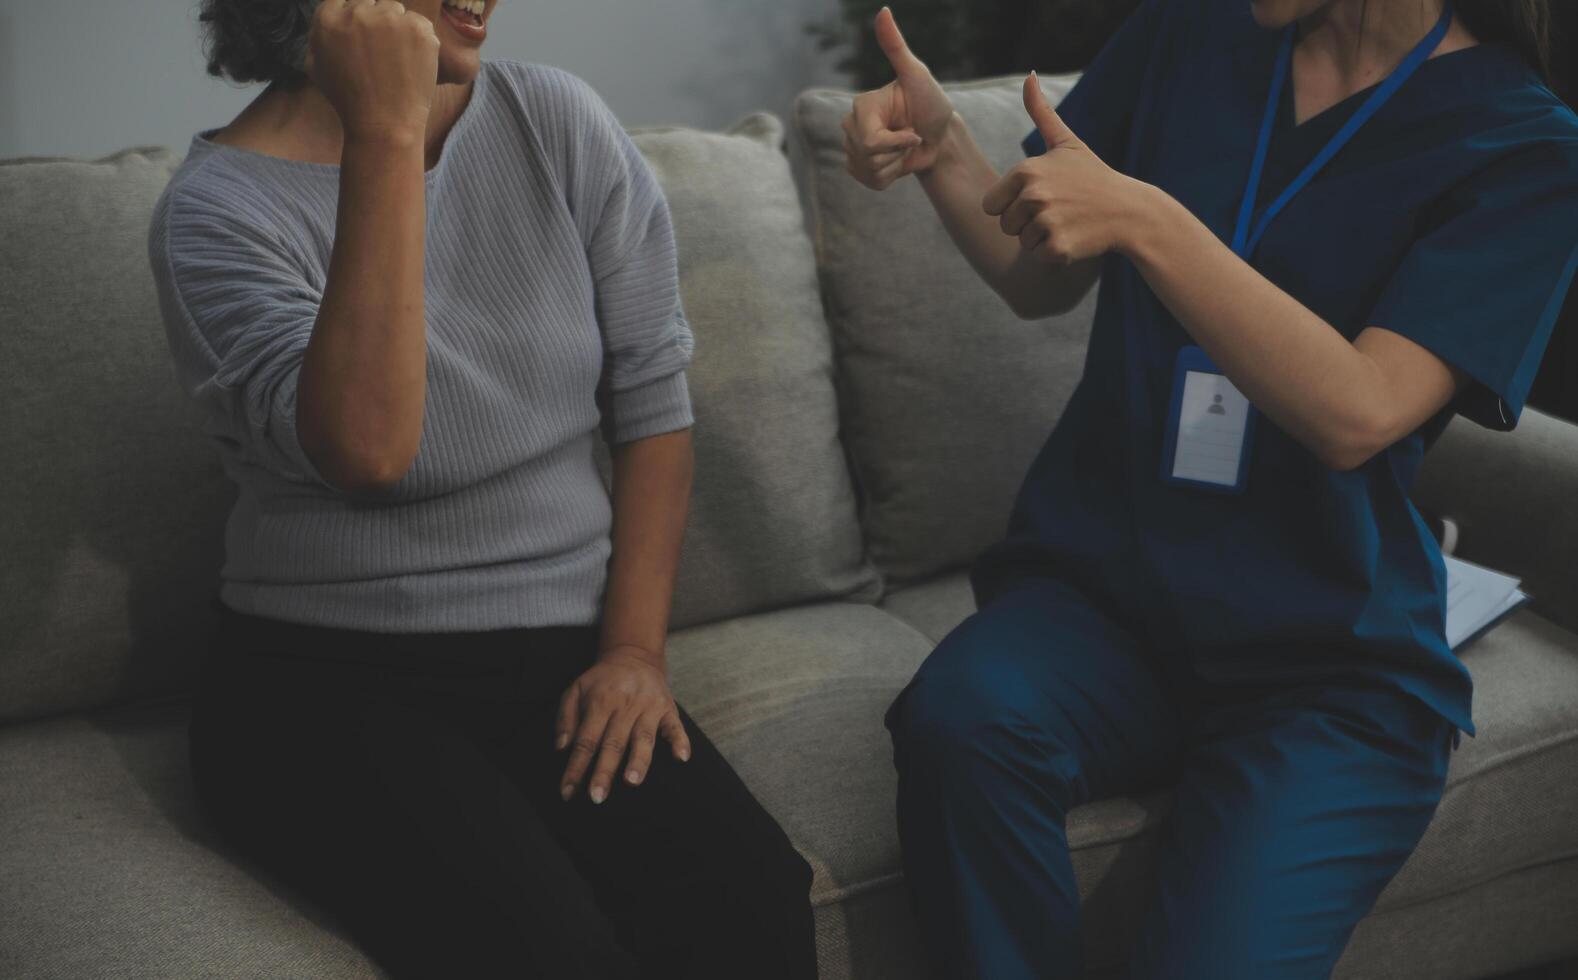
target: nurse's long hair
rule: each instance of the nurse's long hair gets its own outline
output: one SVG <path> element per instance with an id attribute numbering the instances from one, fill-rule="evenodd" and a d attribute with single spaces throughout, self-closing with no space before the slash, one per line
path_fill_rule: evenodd
<path id="1" fill-rule="evenodd" d="M 1551 16 L 1549 0 L 1455 0 L 1456 13 L 1472 33 L 1482 42 L 1500 42 L 1513 48 L 1548 84 L 1551 79 Z"/>

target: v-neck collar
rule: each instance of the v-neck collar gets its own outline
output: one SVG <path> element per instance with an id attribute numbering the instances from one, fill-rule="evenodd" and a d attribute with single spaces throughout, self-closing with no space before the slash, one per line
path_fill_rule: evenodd
<path id="1" fill-rule="evenodd" d="M 1371 86 L 1350 95 L 1301 123 L 1295 123 L 1294 84 L 1288 84 L 1283 88 L 1264 176 L 1257 197 L 1256 208 L 1264 205 L 1281 192 L 1294 177 L 1359 109 L 1373 92 L 1376 86 Z M 1409 99 L 1412 91 L 1428 85 L 1440 93 L 1439 81 L 1462 74 L 1462 62 L 1476 62 L 1482 56 L 1464 57 L 1494 47 L 1483 43 L 1427 60 L 1396 96 L 1398 100 Z"/>
<path id="2" fill-rule="evenodd" d="M 1300 123 L 1296 121 L 1296 76 L 1291 76 L 1283 90 L 1282 104 L 1279 108 L 1278 128 L 1290 132 L 1298 132 L 1308 128 L 1326 129 L 1326 116 L 1346 120 L 1383 83 L 1383 79 L 1351 94 Z M 1433 57 L 1425 61 L 1399 94 L 1441 70 L 1441 64 L 1484 48 L 1484 42 Z M 1330 130 L 1339 129 L 1343 122 L 1338 121 Z"/>

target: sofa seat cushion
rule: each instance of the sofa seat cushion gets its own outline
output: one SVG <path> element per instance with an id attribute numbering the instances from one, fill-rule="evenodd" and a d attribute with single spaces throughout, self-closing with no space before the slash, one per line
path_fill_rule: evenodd
<path id="1" fill-rule="evenodd" d="M 1515 615 L 1462 652 L 1475 683 L 1474 714 L 1479 737 L 1464 740 L 1452 759 L 1445 793 L 1433 822 L 1415 853 L 1378 900 L 1376 912 L 1398 911 L 1566 859 L 1578 859 L 1578 778 L 1578 636 L 1526 610 Z M 881 607 L 938 641 L 975 609 L 966 575 L 954 574 L 890 593 Z M 1089 833 L 1081 807 L 1070 815 L 1070 843 L 1077 849 Z M 1123 822 L 1108 825 L 1106 841 L 1122 845 Z M 1152 830 L 1155 820 L 1136 820 L 1127 825 L 1136 836 Z M 1148 802 L 1148 813 L 1160 813 L 1166 807 L 1161 799 Z M 1121 935 L 1127 927 L 1113 924 L 1110 931 Z M 1578 951 L 1578 931 L 1573 932 L 1572 947 Z"/>
<path id="2" fill-rule="evenodd" d="M 841 976 L 841 956 L 872 962 L 861 950 L 888 942 L 870 932 L 869 915 L 883 921 L 902 916 L 886 904 L 903 898 L 899 847 L 894 818 L 896 779 L 883 714 L 935 643 L 885 611 L 849 604 L 822 604 L 693 629 L 673 636 L 669 652 L 676 694 L 811 863 L 816 873 L 812 899 L 818 910 L 819 939 L 826 976 Z M 1069 831 L 1086 910 L 1087 945 L 1121 961 L 1126 935 L 1115 931 L 1133 919 L 1131 907 L 1142 898 L 1147 855 L 1166 800 L 1108 800 L 1078 809 L 1071 815 Z"/>
<path id="3" fill-rule="evenodd" d="M 888 593 L 881 602 L 881 608 L 917 629 L 935 643 L 941 643 L 951 631 L 976 610 L 976 603 L 966 572 L 947 574 Z"/>
<path id="4" fill-rule="evenodd" d="M 1401 907 L 1565 857 L 1578 857 L 1578 641 L 1578 636 L 1530 612 L 1519 612 L 1465 650 L 1461 657 L 1474 679 L 1473 713 L 1478 736 L 1464 739 L 1453 757 L 1444 798 L 1418 850 L 1379 899 L 1378 910 Z M 1573 929 L 1574 950 L 1578 950 L 1578 929 Z"/>
<path id="5" fill-rule="evenodd" d="M 201 815 L 187 769 L 186 707 L 171 706 L 120 710 L 4 729 L 0 734 L 0 962 L 0 975 L 11 980 L 66 980 L 91 977 L 228 978 L 329 977 L 348 980 L 381 976 L 358 950 L 291 894 L 254 870 L 234 863 L 213 838 Z"/>
<path id="6" fill-rule="evenodd" d="M 848 603 L 830 603 L 748 617 L 681 632 L 670 638 L 669 657 L 675 694 L 807 858 L 816 872 L 813 899 L 822 905 L 897 879 L 899 872 L 898 843 L 894 822 L 895 770 L 882 716 L 932 647 L 924 636 L 876 608 Z"/>

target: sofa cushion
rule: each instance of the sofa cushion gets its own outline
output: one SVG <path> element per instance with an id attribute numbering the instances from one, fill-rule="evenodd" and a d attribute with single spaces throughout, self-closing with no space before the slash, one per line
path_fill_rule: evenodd
<path id="1" fill-rule="evenodd" d="M 932 644 L 907 626 L 876 608 L 847 603 L 829 603 L 748 617 L 676 633 L 669 641 L 669 657 L 675 695 L 806 856 L 816 871 L 812 900 L 821 905 L 896 879 L 900 868 L 893 812 L 896 777 L 883 717 L 888 706 L 928 653 Z"/>
<path id="2" fill-rule="evenodd" d="M 37 160 L 0 164 L 0 207 L 6 230 L 0 240 L 0 332 L 6 354 L 0 361 L 0 452 L 6 471 L 0 493 L 0 723 L 183 687 L 205 632 L 222 549 L 221 525 L 233 495 L 174 381 L 146 255 L 149 214 L 177 161 L 164 150 L 132 150 L 96 163 Z"/>
<path id="3" fill-rule="evenodd" d="M 976 611 L 976 604 L 967 573 L 953 572 L 888 593 L 881 602 L 881 608 L 915 628 L 934 643 L 941 643 L 954 628 Z"/>
<path id="4" fill-rule="evenodd" d="M 1578 953 L 1578 929 L 1574 929 L 1574 909 L 1578 909 L 1578 856 L 1570 855 L 1547 863 L 1513 871 L 1421 903 L 1377 910 L 1359 924 L 1333 974 L 1331 980 L 1572 980 L 1578 976 L 1578 963 L 1566 958 Z"/>
<path id="5" fill-rule="evenodd" d="M 0 900 L 0 975 L 13 980 L 69 980 L 92 977 L 262 980 L 281 977 L 355 979 L 380 976 L 360 952 L 282 887 L 252 869 L 233 864 L 212 838 L 197 807 L 186 764 L 186 708 L 171 706 L 116 711 L 9 728 L 0 732 Z"/>
<path id="6" fill-rule="evenodd" d="M 1467 559 L 1520 576 L 1540 613 L 1568 629 L 1578 631 L 1578 511 L 1572 504 L 1578 497 L 1578 426 L 1530 408 L 1523 411 L 1517 427 L 1511 434 L 1490 430 L 1461 417 L 1454 419 L 1424 459 L 1414 496 L 1421 506 L 1457 521 L 1461 532 L 1457 552 Z"/>
<path id="7" fill-rule="evenodd" d="M 635 132 L 634 140 L 656 173 L 670 204 L 678 240 L 682 299 L 697 340 L 689 381 L 695 410 L 696 468 L 694 494 L 675 599 L 674 622 L 679 627 L 789 604 L 850 595 L 875 600 L 876 575 L 864 556 L 851 478 L 839 439 L 831 344 L 822 310 L 815 265 L 790 167 L 782 151 L 783 125 L 771 115 L 756 114 L 725 135 L 682 129 L 648 129 Z"/>
<path id="8" fill-rule="evenodd" d="M 1418 850 L 1378 900 L 1378 909 L 1396 908 L 1563 857 L 1578 856 L 1578 664 L 1578 637 L 1531 612 L 1518 613 L 1462 651 L 1462 659 L 1474 678 L 1473 714 L 1478 736 L 1464 739 L 1452 759 L 1444 798 Z M 1578 952 L 1578 932 L 1572 934 L 1573 950 Z"/>
<path id="9" fill-rule="evenodd" d="M 851 963 L 871 964 L 870 948 L 889 948 L 889 938 L 870 933 L 871 922 L 902 921 L 907 912 L 894 815 L 896 776 L 882 715 L 934 644 L 884 611 L 850 604 L 825 604 L 721 623 L 677 634 L 670 642 L 675 694 L 813 865 L 816 875 L 813 890 L 824 979 L 846 975 Z M 1147 859 L 1166 801 L 1117 799 L 1082 807 L 1070 815 L 1069 833 L 1086 912 L 1084 928 L 1094 961 L 1120 962 L 1146 886 Z M 878 971 L 856 975 L 906 975 Z"/>
<path id="10" fill-rule="evenodd" d="M 895 580 L 912 581 L 968 562 L 1003 534 L 1016 489 L 1081 376 L 1095 294 L 1069 315 L 1028 323 L 1020 321 L 959 255 L 915 180 L 904 180 L 883 194 L 867 190 L 845 173 L 841 120 L 852 104 L 851 94 L 817 89 L 799 98 L 795 121 L 809 171 L 806 183 L 826 305 L 838 356 L 844 431 L 865 506 L 864 523 L 872 557 Z M 1019 143 L 1031 127 L 1023 108 L 1020 79 L 949 86 L 951 97 L 993 163 L 1003 170 L 1023 159 Z M 1073 84 L 1072 76 L 1043 80 L 1049 98 L 1058 101 Z"/>

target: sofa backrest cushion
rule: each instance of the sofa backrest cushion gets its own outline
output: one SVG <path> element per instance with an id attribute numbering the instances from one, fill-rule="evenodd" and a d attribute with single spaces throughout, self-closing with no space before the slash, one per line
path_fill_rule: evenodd
<path id="1" fill-rule="evenodd" d="M 1578 633 L 1578 510 L 1578 425 L 1530 407 L 1523 412 L 1515 430 L 1509 433 L 1486 428 L 1462 416 L 1453 419 L 1424 458 L 1412 499 L 1427 513 L 1452 520 L 1459 527 L 1456 556 L 1518 576 L 1540 615 Z"/>
<path id="2" fill-rule="evenodd" d="M 982 282 L 955 248 L 915 179 L 903 180 L 884 193 L 871 192 L 845 173 L 841 121 L 852 105 L 851 93 L 816 89 L 801 96 L 796 107 L 796 127 L 808 172 L 805 179 L 824 294 L 838 360 L 843 431 L 862 495 L 864 525 L 871 554 L 879 568 L 896 582 L 913 580 L 966 564 L 1003 534 L 1016 490 L 1081 376 L 1095 293 L 1068 315 L 1024 323 Z M 948 86 L 956 108 L 999 171 L 1024 160 L 1019 143 L 1032 127 L 1023 108 L 1020 78 Z M 1054 104 L 1072 87 L 1074 76 L 1043 78 L 1043 87 Z"/>
<path id="3" fill-rule="evenodd" d="M 174 380 L 147 260 L 148 215 L 178 160 L 165 150 L 131 150 L 99 162 L 19 161 L 0 165 L 0 281 L 0 454 L 6 474 L 0 488 L 0 722 L 172 691 L 188 686 L 212 611 L 222 547 L 222 521 L 234 496 Z"/>
<path id="4" fill-rule="evenodd" d="M 879 590 L 875 572 L 865 559 L 852 481 L 839 437 L 831 342 L 822 309 L 815 262 L 798 195 L 783 147 L 784 125 L 772 115 L 754 114 L 726 135 L 679 129 L 637 130 L 633 140 L 654 169 L 670 203 L 678 242 L 682 299 L 697 340 L 689 380 L 695 412 L 696 475 L 672 621 L 680 627 L 796 603 L 844 597 L 874 601 Z"/>
<path id="5" fill-rule="evenodd" d="M 179 160 L 165 150 L 135 150 L 96 163 L 56 160 L 13 161 L 0 166 L 0 278 L 0 339 L 0 446 L 8 473 L 0 491 L 0 722 L 191 690 L 211 622 L 222 556 L 223 521 L 234 496 L 174 379 L 146 257 L 150 210 Z M 696 485 L 676 599 L 676 627 L 797 603 L 832 598 L 876 599 L 878 579 L 864 556 L 851 479 L 838 435 L 831 346 L 821 307 L 815 265 L 776 118 L 752 116 L 728 136 L 684 130 L 645 131 L 636 136 L 670 198 L 679 240 L 683 300 L 698 343 L 689 381 L 696 409 Z"/>

